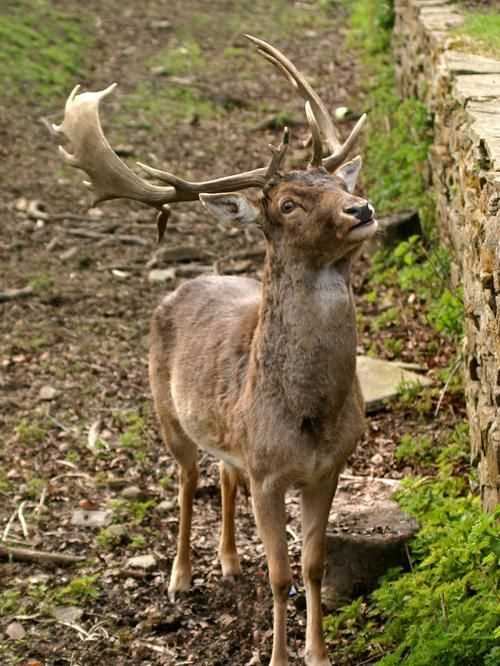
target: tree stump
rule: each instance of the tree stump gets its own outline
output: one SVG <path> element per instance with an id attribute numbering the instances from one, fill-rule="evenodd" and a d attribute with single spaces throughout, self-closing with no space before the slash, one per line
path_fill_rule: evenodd
<path id="1" fill-rule="evenodd" d="M 392 567 L 398 566 L 409 567 L 406 543 L 418 530 L 417 521 L 404 513 L 399 506 L 391 497 L 398 485 L 397 481 L 375 480 L 361 477 L 353 478 L 341 478 L 330 518 L 330 526 L 327 532 L 327 551 L 325 575 L 323 582 L 323 600 L 328 609 L 332 609 L 340 606 L 359 596 L 367 593 L 374 589 L 380 576 Z"/>

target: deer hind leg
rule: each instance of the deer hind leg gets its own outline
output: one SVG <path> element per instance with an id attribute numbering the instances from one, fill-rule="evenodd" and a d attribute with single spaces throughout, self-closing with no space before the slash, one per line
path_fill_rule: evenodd
<path id="1" fill-rule="evenodd" d="M 192 574 L 190 540 L 192 520 L 193 502 L 198 482 L 197 447 L 182 430 L 178 424 L 160 416 L 161 428 L 164 441 L 178 464 L 178 502 L 180 510 L 180 516 L 177 543 L 177 551 L 172 567 L 168 591 L 168 595 L 171 601 L 175 601 L 176 592 L 186 591 L 190 588 Z"/>
<path id="2" fill-rule="evenodd" d="M 223 577 L 228 578 L 238 576 L 241 572 L 240 564 L 235 541 L 235 508 L 239 476 L 238 472 L 232 467 L 220 462 L 219 467 L 220 475 L 222 510 L 222 523 L 218 554 L 222 569 Z"/>
<path id="3" fill-rule="evenodd" d="M 308 666 L 330 666 L 331 662 L 328 657 L 322 629 L 321 588 L 323 574 L 326 545 L 325 533 L 330 509 L 337 483 L 337 475 L 334 479 L 330 478 L 315 486 L 307 487 L 302 490 L 301 498 L 303 543 L 302 548 L 302 566 L 303 578 L 306 592 L 307 614 L 305 662 Z"/>
<path id="4" fill-rule="evenodd" d="M 291 582 L 291 574 L 289 565 L 286 535 L 286 517 L 283 491 L 274 489 L 266 491 L 261 484 L 251 483 L 251 491 L 254 510 L 258 531 L 264 545 L 269 569 L 269 576 L 273 597 L 273 646 L 271 660 L 269 666 L 288 666 L 286 625 L 286 615 L 287 603 Z"/>

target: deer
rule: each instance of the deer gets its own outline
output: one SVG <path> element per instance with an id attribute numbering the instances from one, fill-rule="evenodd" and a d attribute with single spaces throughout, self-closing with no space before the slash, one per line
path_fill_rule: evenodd
<path id="1" fill-rule="evenodd" d="M 153 314 L 150 331 L 149 374 L 151 390 L 163 440 L 179 465 L 178 498 L 180 513 L 177 546 L 168 587 L 170 600 L 190 588 L 192 575 L 190 540 L 194 498 L 199 476 L 197 457 L 198 448 L 219 457 L 222 517 L 218 554 L 224 578 L 234 578 L 242 574 L 235 539 L 235 511 L 238 488 L 243 482 L 249 487 L 257 529 L 265 550 L 273 602 L 273 639 L 270 666 L 287 666 L 286 607 L 292 580 L 287 546 L 285 496 L 293 488 L 300 493 L 302 537 L 301 562 L 307 613 L 304 660 L 307 666 L 330 666 L 322 625 L 321 587 L 325 556 L 327 523 L 340 472 L 364 431 L 364 404 L 356 372 L 357 343 L 351 270 L 364 242 L 376 233 L 377 223 L 371 202 L 353 193 L 361 166 L 361 156 L 348 159 L 367 116 L 363 114 L 343 143 L 324 102 L 299 70 L 281 51 L 258 37 L 245 35 L 261 55 L 285 75 L 303 100 L 311 136 L 312 156 L 306 168 L 287 171 L 284 166 L 290 136 L 286 127 L 279 147 L 272 146 L 269 163 L 252 170 L 199 182 L 188 181 L 166 171 L 137 163 L 149 177 L 140 177 L 117 156 L 104 136 L 99 117 L 100 102 L 113 91 L 116 83 L 102 91 L 79 93 L 78 85 L 67 99 L 63 122 L 53 128 L 71 147 L 72 152 L 59 145 L 66 162 L 88 173 L 95 203 L 120 197 L 138 201 L 157 209 L 158 232 L 162 237 L 170 212 L 169 204 L 197 200 L 219 220 L 260 226 L 266 250 L 261 282 L 245 276 L 206 275 L 186 281 L 165 296 Z M 253 198 L 242 192 L 253 189 Z"/>

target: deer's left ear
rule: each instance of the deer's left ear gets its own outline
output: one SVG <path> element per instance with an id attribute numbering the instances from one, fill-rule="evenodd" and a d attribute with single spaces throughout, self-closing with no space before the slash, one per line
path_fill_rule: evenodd
<path id="1" fill-rule="evenodd" d="M 255 222 L 260 214 L 260 210 L 247 197 L 240 193 L 200 193 L 199 198 L 204 207 L 220 220 L 247 223 Z"/>
<path id="2" fill-rule="evenodd" d="M 350 161 L 345 163 L 335 171 L 335 175 L 341 177 L 350 193 L 354 191 L 359 173 L 362 165 L 362 159 L 360 155 Z"/>

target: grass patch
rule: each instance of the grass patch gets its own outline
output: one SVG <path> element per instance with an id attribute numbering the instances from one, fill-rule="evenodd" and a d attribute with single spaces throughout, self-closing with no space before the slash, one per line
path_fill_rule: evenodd
<path id="1" fill-rule="evenodd" d="M 455 46 L 467 51 L 477 53 L 481 55 L 493 58 L 500 58 L 500 15 L 497 11 L 489 9 L 482 12 L 467 11 L 465 14 L 465 20 L 462 26 L 453 31 L 459 37 L 459 41 Z"/>
<path id="2" fill-rule="evenodd" d="M 91 41 L 89 29 L 78 18 L 54 8 L 52 4 L 46 0 L 19 0 L 14 2 L 3 3 L 0 13 L 0 85 L 4 96 L 13 98 L 21 96 L 43 100 L 48 100 L 60 94 L 66 94 L 80 74 L 84 53 Z"/>

